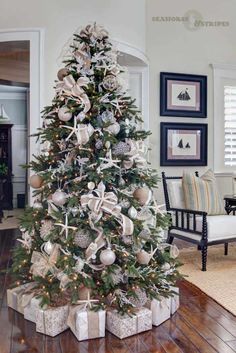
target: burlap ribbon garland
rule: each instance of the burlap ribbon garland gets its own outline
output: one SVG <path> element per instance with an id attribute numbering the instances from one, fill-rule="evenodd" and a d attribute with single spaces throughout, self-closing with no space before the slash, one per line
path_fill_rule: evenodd
<path id="1" fill-rule="evenodd" d="M 48 271 L 49 271 L 53 274 L 57 272 L 57 269 L 55 265 L 58 259 L 60 250 L 60 245 L 58 244 L 54 244 L 51 254 L 49 256 L 44 252 L 41 253 L 37 251 L 33 251 L 31 259 L 32 264 L 30 269 L 30 273 L 31 273 L 35 276 L 45 277 Z"/>
<path id="2" fill-rule="evenodd" d="M 121 235 L 132 235 L 134 227 L 133 225 L 133 221 L 129 218 L 121 213 L 121 208 L 118 204 L 118 199 L 114 192 L 105 192 L 105 186 L 103 182 L 99 182 L 97 189 L 96 189 L 86 195 L 82 195 L 80 201 L 82 207 L 88 206 L 88 207 L 97 217 L 93 217 L 95 224 L 101 217 L 103 212 L 110 214 L 116 218 L 121 226 L 122 226 L 122 230 Z"/>
<path id="3" fill-rule="evenodd" d="M 73 308 L 71 306 L 69 313 L 68 319 L 67 320 L 67 324 L 72 330 L 76 335 L 77 330 L 76 323 L 76 314 L 78 311 L 82 313 L 84 311 L 85 311 L 87 316 L 87 320 L 84 320 L 84 325 L 88 324 L 87 325 L 87 330 L 89 340 L 90 339 L 95 338 L 100 336 L 99 318 L 99 314 L 98 313 L 84 308 L 84 305 L 82 305 L 81 308 L 77 306 Z"/>

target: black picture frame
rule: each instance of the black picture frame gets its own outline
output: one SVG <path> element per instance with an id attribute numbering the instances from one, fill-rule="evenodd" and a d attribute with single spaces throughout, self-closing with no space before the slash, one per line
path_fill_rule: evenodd
<path id="1" fill-rule="evenodd" d="M 206 166 L 208 159 L 208 124 L 180 123 L 172 123 L 162 122 L 160 128 L 160 166 Z M 183 158 L 181 158 L 181 153 L 183 153 Z M 191 156 L 191 152 L 193 153 Z"/>
<path id="2" fill-rule="evenodd" d="M 161 72 L 160 75 L 160 115 L 163 116 L 188 117 L 199 118 L 207 118 L 207 76 L 203 75 L 198 75 L 177 73 Z M 181 91 L 181 87 L 182 83 L 190 86 L 185 88 L 185 91 Z M 175 96 L 176 105 L 173 105 L 172 101 L 174 98 L 171 94 L 177 94 L 177 91 L 179 94 Z M 190 95 L 188 94 L 187 89 L 190 89 Z M 173 93 L 175 88 L 176 92 Z M 191 99 L 191 94 L 193 96 Z M 186 103 L 186 106 L 183 104 Z"/>

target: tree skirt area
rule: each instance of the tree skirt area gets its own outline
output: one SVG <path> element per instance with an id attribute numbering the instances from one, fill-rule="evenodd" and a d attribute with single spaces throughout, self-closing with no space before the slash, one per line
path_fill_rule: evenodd
<path id="1" fill-rule="evenodd" d="M 236 302 L 235 298 L 236 290 L 236 245 L 229 245 L 229 252 L 227 256 L 224 255 L 224 245 L 208 247 L 207 270 L 206 272 L 201 271 L 201 251 L 199 251 L 195 248 L 183 249 L 180 253 L 179 259 L 183 265 L 180 269 L 181 273 L 188 276 L 186 280 L 193 284 L 233 314 L 236 315 Z"/>
<path id="2" fill-rule="evenodd" d="M 0 223 L 0 230 L 15 229 L 17 229 L 19 226 L 19 220 L 18 218 L 23 214 L 24 210 L 22 209 L 13 209 L 15 210 L 7 211 L 4 210 L 4 216 L 2 220 L 2 223 Z"/>

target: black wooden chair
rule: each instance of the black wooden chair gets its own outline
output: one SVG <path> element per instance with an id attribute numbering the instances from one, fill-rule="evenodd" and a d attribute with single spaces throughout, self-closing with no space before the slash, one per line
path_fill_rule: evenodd
<path id="1" fill-rule="evenodd" d="M 236 241 L 236 216 L 226 215 L 209 216 L 206 212 L 185 209 L 183 192 L 182 187 L 182 177 L 167 177 L 163 171 L 162 176 L 165 200 L 167 212 L 171 215 L 172 224 L 169 228 L 167 242 L 171 244 L 175 238 L 177 238 L 197 245 L 199 250 L 202 252 L 202 271 L 206 271 L 208 245 L 224 244 L 226 256 L 228 253 L 228 243 L 231 242 Z M 197 171 L 196 174 L 198 176 Z"/>

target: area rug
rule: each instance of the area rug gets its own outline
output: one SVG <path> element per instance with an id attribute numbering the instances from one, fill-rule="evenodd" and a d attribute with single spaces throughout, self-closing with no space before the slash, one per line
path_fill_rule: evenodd
<path id="1" fill-rule="evenodd" d="M 205 272 L 201 271 L 201 252 L 195 248 L 185 249 L 181 249 L 179 259 L 184 264 L 180 269 L 181 274 L 187 275 L 186 280 L 193 284 L 233 314 L 236 315 L 236 245 L 229 245 L 229 252 L 227 256 L 224 255 L 224 245 L 220 245 L 216 246 L 208 247 L 207 271 Z"/>
<path id="2" fill-rule="evenodd" d="M 0 230 L 15 229 L 17 229 L 19 226 L 19 220 L 18 218 L 23 214 L 24 210 L 20 209 L 15 209 L 11 211 L 4 211 L 4 218 L 2 219 L 2 223 L 0 223 Z"/>

